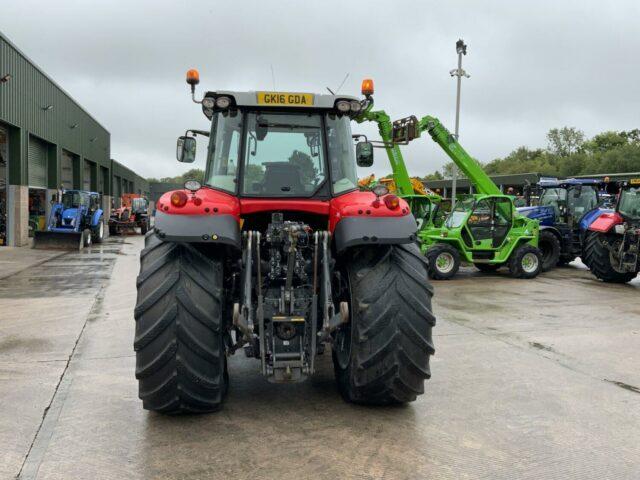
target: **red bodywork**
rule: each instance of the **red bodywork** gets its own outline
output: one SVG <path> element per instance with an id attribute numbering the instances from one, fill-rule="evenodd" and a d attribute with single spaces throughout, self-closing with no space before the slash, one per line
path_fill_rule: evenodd
<path id="1" fill-rule="evenodd" d="M 242 215 L 262 212 L 283 211 L 296 211 L 328 216 L 328 229 L 332 233 L 340 220 L 346 217 L 402 217 L 409 214 L 410 210 L 406 201 L 400 199 L 398 208 L 389 210 L 383 201 L 384 197 L 377 198 L 372 192 L 362 191 L 353 191 L 328 200 L 304 199 L 288 199 L 238 198 L 230 194 L 204 187 L 193 194 L 186 190 L 182 190 L 190 197 L 185 206 L 179 207 L 172 205 L 170 200 L 172 192 L 167 192 L 159 199 L 157 208 L 167 214 L 192 215 L 233 215 L 241 225 Z"/>
<path id="2" fill-rule="evenodd" d="M 598 232 L 605 233 L 609 231 L 616 225 L 624 223 L 624 219 L 617 211 L 612 213 L 603 213 L 589 226 L 589 230 Z"/>

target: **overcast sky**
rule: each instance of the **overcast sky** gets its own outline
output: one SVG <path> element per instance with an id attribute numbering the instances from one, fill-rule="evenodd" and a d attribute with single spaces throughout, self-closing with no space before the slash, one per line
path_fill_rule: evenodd
<path id="1" fill-rule="evenodd" d="M 640 47 L 640 4 L 637 0 L 604 2 L 600 0 L 410 1 L 313 1 L 113 0 L 105 1 L 58 0 L 51 2 L 28 0 L 1 0 L 0 5 L 0 30 L 111 131 L 113 158 L 146 176 L 170 176 L 190 168 L 175 161 L 175 138 L 189 128 L 208 128 L 200 108 L 192 103 L 184 79 L 187 68 L 198 67 L 201 75 L 200 94 L 206 89 L 253 90 L 272 89 L 271 64 L 277 90 L 323 92 L 326 86 L 336 88 L 348 72 L 349 76 L 340 92 L 358 95 L 362 77 L 374 78 L 376 106 L 386 109 L 393 118 L 430 114 L 438 117 L 453 131 L 455 108 L 455 81 L 448 72 L 456 66 L 455 41 L 461 36 L 469 46 L 463 66 L 472 76 L 463 82 L 460 138 L 469 152 L 483 162 L 505 155 L 518 146 L 545 147 L 547 129 L 566 125 L 578 127 L 589 136 L 605 130 L 640 128 Z M 448 158 L 426 137 L 404 149 L 411 174 L 422 175 L 441 167 Z M 377 150 L 375 170 L 378 174 L 389 171 L 385 154 Z M 375 135 L 374 127 L 353 125 L 354 131 Z M 206 143 L 199 141 L 200 155 Z"/>

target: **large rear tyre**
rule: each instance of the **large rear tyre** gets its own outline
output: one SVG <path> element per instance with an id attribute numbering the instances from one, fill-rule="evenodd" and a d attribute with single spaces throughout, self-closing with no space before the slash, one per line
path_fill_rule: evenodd
<path id="1" fill-rule="evenodd" d="M 428 262 L 428 274 L 430 278 L 437 280 L 447 280 L 453 278 L 458 272 L 460 265 L 460 254 L 456 248 L 448 244 L 435 244 L 428 248 L 425 254 Z"/>
<path id="2" fill-rule="evenodd" d="M 136 325 L 134 347 L 136 354 L 136 377 L 139 381 L 139 394 L 145 409 L 171 414 L 193 412 L 199 413 L 215 411 L 220 407 L 228 385 L 222 320 L 223 292 L 223 269 L 221 260 L 209 258 L 190 244 L 163 242 L 152 232 L 145 237 L 145 248 L 141 254 L 141 269 L 137 280 L 138 294 L 135 312 Z"/>
<path id="3" fill-rule="evenodd" d="M 542 255 L 539 249 L 527 244 L 525 244 L 516 248 L 512 253 L 508 261 L 510 274 L 515 278 L 529 279 L 534 278 L 541 272 L 542 264 Z"/>
<path id="4" fill-rule="evenodd" d="M 539 235 L 538 247 L 542 255 L 542 271 L 544 272 L 548 271 L 557 266 L 560 260 L 561 246 L 559 239 L 554 233 L 548 230 L 542 230 Z"/>
<path id="5" fill-rule="evenodd" d="M 427 278 L 427 265 L 417 245 L 389 245 L 351 250 L 345 259 L 350 295 L 350 323 L 337 332 L 333 348 L 334 369 L 339 390 L 345 400 L 356 403 L 378 405 L 412 402 L 424 391 L 424 380 L 430 377 L 429 359 L 434 352 L 432 333 L 435 320 L 431 310 L 432 289 Z"/>
<path id="6" fill-rule="evenodd" d="M 609 234 L 596 232 L 588 232 L 585 241 L 583 263 L 588 266 L 593 274 L 599 279 L 608 283 L 626 283 L 634 279 L 638 273 L 630 272 L 620 272 L 613 268 L 613 263 L 614 259 L 611 250 L 608 246 L 616 242 L 618 236 Z"/>

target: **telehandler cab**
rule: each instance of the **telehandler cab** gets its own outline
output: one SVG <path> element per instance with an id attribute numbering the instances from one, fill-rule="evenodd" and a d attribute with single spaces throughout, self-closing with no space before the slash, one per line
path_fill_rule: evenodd
<path id="1" fill-rule="evenodd" d="M 240 349 L 259 362 L 260 371 L 271 382 L 297 382 L 315 373 L 317 358 L 330 344 L 338 389 L 347 401 L 376 404 L 411 402 L 422 393 L 424 380 L 430 377 L 429 358 L 434 352 L 431 332 L 435 322 L 431 309 L 432 288 L 428 280 L 426 261 L 416 245 L 416 221 L 405 201 L 389 193 L 357 190 L 356 166 L 371 166 L 374 154 L 369 142 L 358 142 L 354 150 L 350 121 L 372 102 L 372 81 L 363 82 L 363 99 L 348 96 L 301 93 L 208 91 L 202 100 L 195 100 L 195 85 L 200 81 L 196 70 L 187 73 L 193 99 L 211 123 L 204 184 L 186 181 L 184 189 L 166 193 L 158 200 L 155 228 L 146 235 L 137 287 L 135 351 L 139 394 L 146 409 L 169 413 L 212 411 L 218 409 L 228 388 L 227 357 Z M 182 162 L 194 162 L 197 130 L 178 139 L 177 157 Z"/>

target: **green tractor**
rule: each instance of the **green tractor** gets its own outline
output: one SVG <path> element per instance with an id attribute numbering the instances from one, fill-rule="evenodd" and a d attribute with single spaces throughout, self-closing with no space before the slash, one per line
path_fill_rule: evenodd
<path id="1" fill-rule="evenodd" d="M 409 202 L 419 224 L 418 238 L 422 251 L 429 260 L 429 271 L 431 278 L 441 280 L 453 278 L 458 271 L 461 262 L 473 263 L 480 271 L 490 272 L 507 265 L 512 276 L 519 278 L 534 278 L 541 272 L 542 256 L 538 246 L 539 222 L 520 215 L 515 209 L 512 197 L 503 194 L 479 165 L 463 148 L 452 134 L 434 117 L 426 116 L 419 120 L 414 116 L 392 122 L 384 111 L 372 111 L 372 101 L 356 121 L 371 121 L 377 123 L 382 140 L 382 146 L 386 149 L 392 168 L 394 181 L 398 187 L 398 194 Z M 462 198 L 451 212 L 445 215 L 442 201 L 427 195 L 415 195 L 399 146 L 404 145 L 419 137 L 423 131 L 427 131 L 433 139 L 447 154 L 475 186 L 478 193 Z"/>

